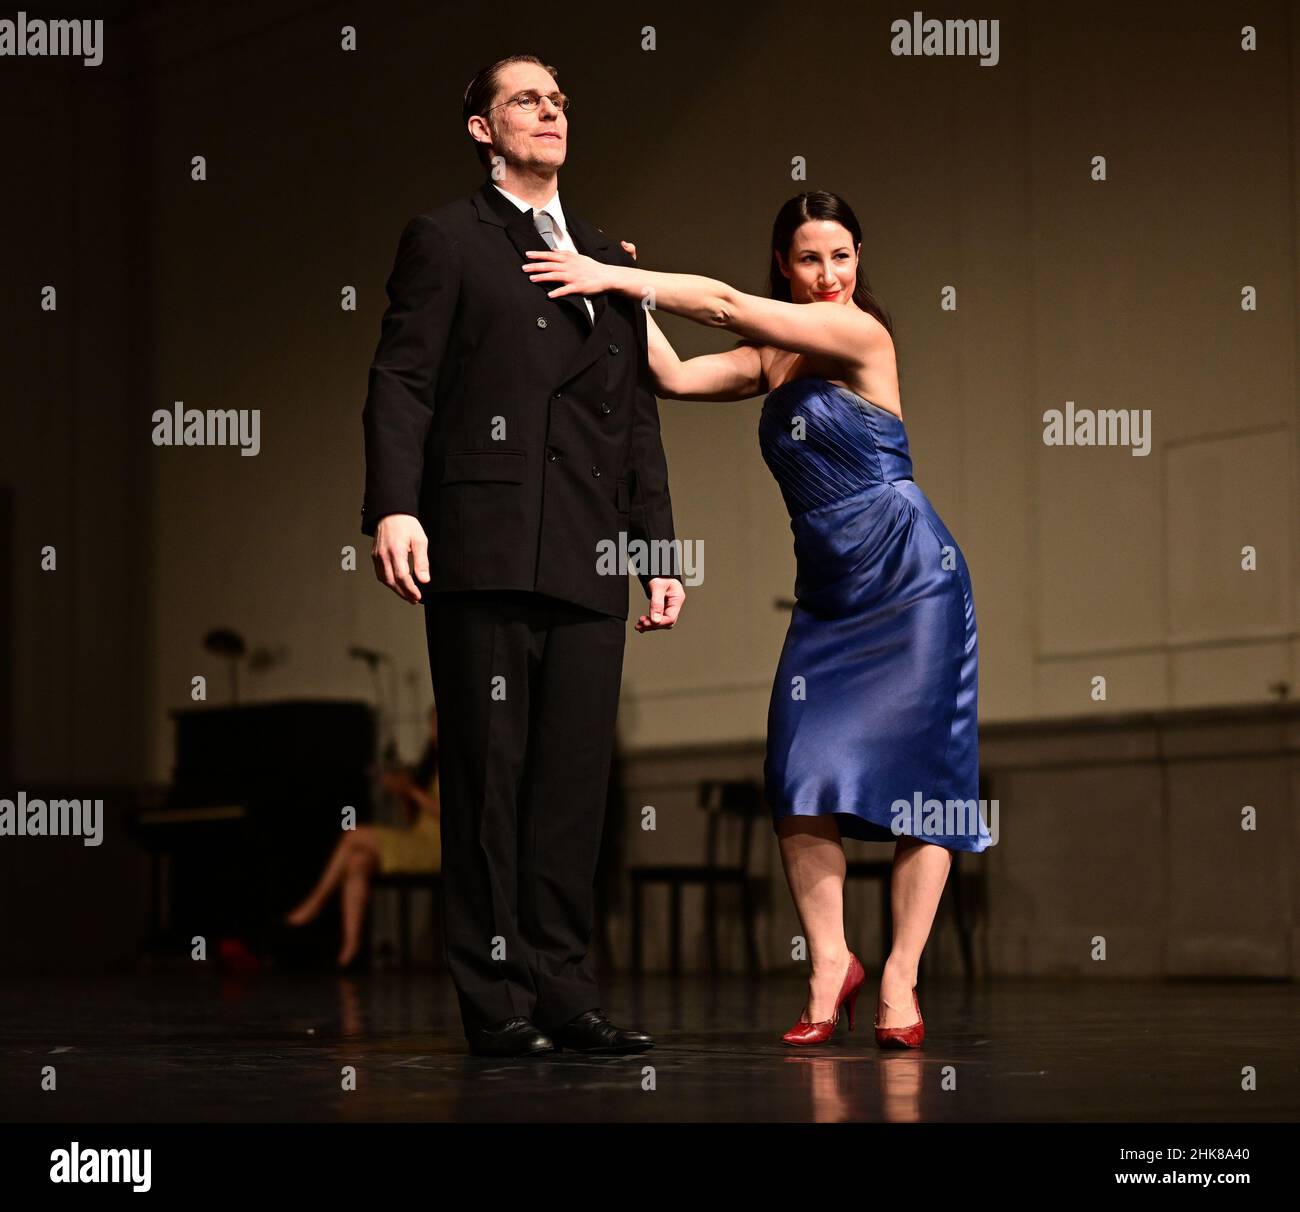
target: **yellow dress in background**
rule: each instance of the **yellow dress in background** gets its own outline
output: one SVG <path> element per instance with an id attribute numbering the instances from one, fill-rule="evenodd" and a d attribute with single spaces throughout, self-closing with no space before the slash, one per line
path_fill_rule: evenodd
<path id="1" fill-rule="evenodd" d="M 433 811 L 421 811 L 409 829 L 379 824 L 373 827 L 378 848 L 381 873 L 435 873 L 441 871 L 441 841 L 439 816 Z M 436 767 L 426 789 L 436 805 L 440 802 Z"/>

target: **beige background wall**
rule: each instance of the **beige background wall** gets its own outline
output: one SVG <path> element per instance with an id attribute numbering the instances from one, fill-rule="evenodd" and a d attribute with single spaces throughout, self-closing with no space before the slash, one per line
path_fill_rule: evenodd
<path id="1" fill-rule="evenodd" d="M 198 647 L 207 627 L 231 625 L 272 655 L 269 668 L 244 680 L 246 698 L 370 695 L 369 678 L 345 650 L 355 643 L 392 651 L 399 670 L 404 748 L 413 753 L 429 695 L 421 616 L 375 585 L 358 523 L 362 480 L 360 412 L 397 236 L 407 218 L 477 185 L 477 166 L 459 125 L 459 94 L 473 70 L 500 53 L 536 46 L 575 98 L 564 205 L 637 244 L 647 266 L 710 274 L 759 291 L 770 223 L 782 200 L 806 187 L 840 191 L 860 214 L 869 276 L 894 316 L 915 474 L 963 546 L 973 572 L 981 640 L 981 714 L 985 722 L 1268 699 L 1273 683 L 1297 684 L 1297 350 L 1300 22 L 1289 3 L 1241 6 L 997 5 L 979 14 L 1001 19 L 1001 63 L 891 57 L 886 6 L 654 5 L 658 50 L 640 50 L 641 13 L 565 11 L 503 3 L 488 18 L 412 2 L 368 19 L 351 6 L 277 3 L 226 12 L 197 4 L 163 4 L 110 30 L 110 63 L 99 70 L 11 60 L 2 75 L 12 162 L 25 170 L 0 200 L 6 221 L 4 423 L 0 475 L 17 486 L 17 773 L 21 779 L 166 777 L 172 751 L 167 709 L 186 704 L 190 677 L 203 672 L 220 702 L 226 675 Z M 661 405 L 679 535 L 704 541 L 707 574 L 673 635 L 629 636 L 622 732 L 629 749 L 760 740 L 794 572 L 786 515 L 756 446 L 757 401 Z M 261 408 L 263 453 L 151 447 L 151 412 L 178 399 L 193 407 Z M 1153 453 L 1043 446 L 1041 413 L 1069 400 L 1079 407 L 1152 409 Z M 683 355 L 725 347 L 727 339 L 665 316 L 664 327 Z M 32 571 L 44 542 L 60 547 L 58 576 Z M 339 51 L 339 27 L 359 18 L 361 51 Z M 60 285 L 59 313 L 37 311 L 39 285 Z M 1238 49 L 1242 21 L 1259 24 L 1260 50 Z M 340 572 L 340 550 L 356 544 L 361 571 Z M 1259 572 L 1238 570 L 1246 543 L 1259 548 Z M 1258 288 L 1259 311 L 1240 311 L 1242 286 Z M 1096 674 L 1108 677 L 1108 702 L 1088 698 Z M 807 157 L 807 183 L 790 180 L 791 157 Z M 1089 180 L 1092 156 L 1106 156 L 1108 181 Z M 208 181 L 189 179 L 194 154 L 207 157 Z M 338 307 L 345 285 L 360 293 L 355 314 Z M 957 288 L 957 311 L 939 308 L 945 286 Z"/>

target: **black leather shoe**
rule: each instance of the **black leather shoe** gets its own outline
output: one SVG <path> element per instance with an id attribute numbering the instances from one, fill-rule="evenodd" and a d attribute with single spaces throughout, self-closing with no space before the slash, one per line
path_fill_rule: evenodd
<path id="1" fill-rule="evenodd" d="M 472 1055 L 504 1057 L 525 1057 L 552 1053 L 556 1050 L 553 1041 L 526 1017 L 514 1017 L 470 1031 L 466 1037 Z"/>
<path id="2" fill-rule="evenodd" d="M 587 1054 L 624 1054 L 645 1051 L 655 1046 L 652 1037 L 643 1032 L 618 1028 L 609 1021 L 601 1008 L 596 1007 L 577 1016 L 552 1034 L 557 1050 L 567 1049 Z"/>

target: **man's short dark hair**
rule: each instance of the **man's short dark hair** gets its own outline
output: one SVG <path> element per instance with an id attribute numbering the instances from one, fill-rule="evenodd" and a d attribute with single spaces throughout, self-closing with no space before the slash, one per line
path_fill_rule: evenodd
<path id="1" fill-rule="evenodd" d="M 467 85 L 464 93 L 462 111 L 462 123 L 467 126 L 469 117 L 476 115 L 486 116 L 489 107 L 493 105 L 500 73 L 508 65 L 521 62 L 532 63 L 542 67 L 553 77 L 557 77 L 557 69 L 533 54 L 519 54 L 503 58 L 480 70 Z M 490 168 L 492 151 L 490 145 L 474 140 L 467 130 L 467 135 L 472 141 L 481 164 L 486 168 Z"/>

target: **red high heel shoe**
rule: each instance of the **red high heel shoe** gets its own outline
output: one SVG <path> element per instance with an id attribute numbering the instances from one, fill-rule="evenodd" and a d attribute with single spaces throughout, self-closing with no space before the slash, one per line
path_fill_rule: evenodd
<path id="1" fill-rule="evenodd" d="M 912 990 L 915 1010 L 917 1015 L 917 1022 L 906 1027 L 885 1028 L 879 1025 L 879 1015 L 875 1020 L 875 1036 L 877 1044 L 883 1048 L 895 1047 L 904 1048 L 920 1047 L 925 1035 L 925 1028 L 914 985 Z"/>
<path id="2" fill-rule="evenodd" d="M 839 1018 L 840 1007 L 847 1002 L 849 1029 L 854 1030 L 854 1015 L 856 1000 L 867 975 L 856 955 L 850 952 L 849 967 L 837 999 L 832 1019 L 812 1023 L 801 1020 L 782 1036 L 782 1042 L 792 1045 L 818 1044 L 827 1041 L 833 1033 Z"/>

